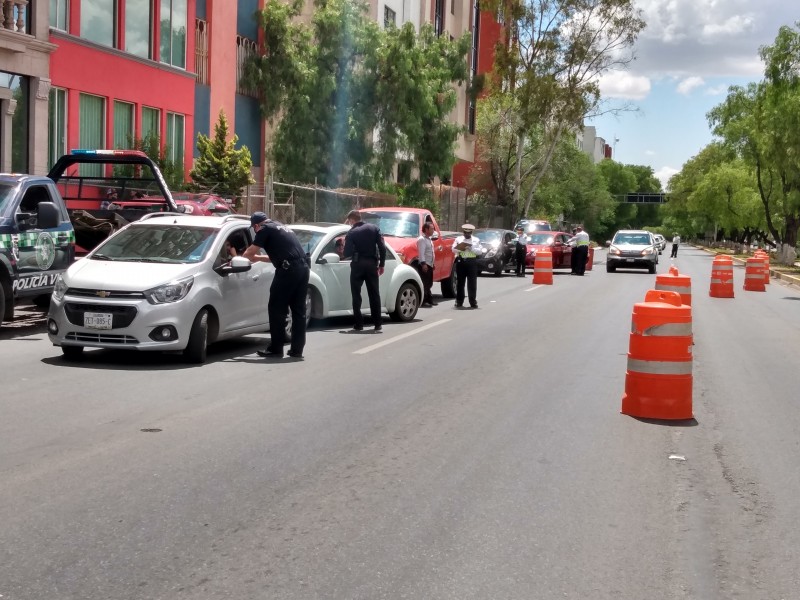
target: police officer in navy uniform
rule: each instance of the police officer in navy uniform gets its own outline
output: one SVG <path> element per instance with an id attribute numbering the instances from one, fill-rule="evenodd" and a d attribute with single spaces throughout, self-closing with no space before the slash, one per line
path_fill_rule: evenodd
<path id="1" fill-rule="evenodd" d="M 267 349 L 258 351 L 259 356 L 271 358 L 283 358 L 286 321 L 288 310 L 292 315 L 292 328 L 290 348 L 287 356 L 302 359 L 306 338 L 306 297 L 310 270 L 307 256 L 296 235 L 282 223 L 269 219 L 264 212 L 255 212 L 251 217 L 251 224 L 256 234 L 253 243 L 245 251 L 243 256 L 253 262 L 272 262 L 275 268 L 275 275 L 271 285 L 268 306 L 268 313 L 270 325 L 271 341 Z M 258 253 L 262 248 L 267 255 Z"/>
<path id="2" fill-rule="evenodd" d="M 386 249 L 384 240 L 378 227 L 372 224 L 364 222 L 358 210 L 352 210 L 347 216 L 346 221 L 351 227 L 345 238 L 344 255 L 345 259 L 352 259 L 351 265 L 350 280 L 355 325 L 351 331 L 356 332 L 363 330 L 363 317 L 361 311 L 362 300 L 361 291 L 362 284 L 366 284 L 371 314 L 375 333 L 382 332 L 381 302 L 379 288 L 379 277 L 383 274 L 386 256 Z"/>

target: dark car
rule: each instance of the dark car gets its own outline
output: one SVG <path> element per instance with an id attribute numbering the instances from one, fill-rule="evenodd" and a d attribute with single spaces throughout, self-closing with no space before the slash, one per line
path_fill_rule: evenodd
<path id="1" fill-rule="evenodd" d="M 477 259 L 480 270 L 492 273 L 496 276 L 501 276 L 503 272 L 514 268 L 515 264 L 514 258 L 516 233 L 510 230 L 495 228 L 475 229 L 473 235 L 479 239 L 486 252 Z"/>

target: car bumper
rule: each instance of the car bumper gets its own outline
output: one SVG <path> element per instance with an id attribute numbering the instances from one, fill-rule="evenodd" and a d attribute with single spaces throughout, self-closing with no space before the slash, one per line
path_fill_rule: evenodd
<path id="1" fill-rule="evenodd" d="M 72 298 L 68 296 L 59 301 L 52 299 L 48 316 L 48 337 L 55 346 L 80 346 L 87 347 L 163 351 L 183 350 L 187 345 L 191 329 L 194 313 L 185 306 L 183 300 L 176 303 L 157 305 L 152 305 L 145 300 L 129 301 L 88 301 L 84 298 Z M 87 311 L 114 315 L 111 329 L 92 328 L 84 326 L 84 315 Z M 153 339 L 150 335 L 160 328 L 169 328 L 173 333 L 168 340 Z"/>
<path id="2" fill-rule="evenodd" d="M 656 265 L 656 260 L 655 256 L 651 258 L 637 257 L 623 257 L 607 256 L 607 265 L 618 268 L 642 268 L 649 269 Z"/>
<path id="3" fill-rule="evenodd" d="M 476 259 L 478 267 L 482 271 L 487 271 L 494 272 L 498 270 L 498 269 L 502 269 L 504 265 L 500 257 L 494 257 L 490 258 L 478 258 Z"/>

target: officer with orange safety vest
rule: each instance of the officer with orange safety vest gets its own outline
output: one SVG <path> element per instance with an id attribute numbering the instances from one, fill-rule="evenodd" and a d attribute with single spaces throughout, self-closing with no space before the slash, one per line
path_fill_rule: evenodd
<path id="1" fill-rule="evenodd" d="M 478 238 L 472 235 L 475 226 L 471 224 L 463 224 L 462 229 L 463 235 L 457 237 L 452 246 L 452 250 L 456 255 L 456 262 L 455 266 L 457 279 L 456 299 L 455 308 L 462 308 L 465 295 L 465 285 L 466 283 L 470 307 L 479 308 L 476 297 L 477 291 L 477 280 L 478 270 L 477 257 L 485 252 Z"/>

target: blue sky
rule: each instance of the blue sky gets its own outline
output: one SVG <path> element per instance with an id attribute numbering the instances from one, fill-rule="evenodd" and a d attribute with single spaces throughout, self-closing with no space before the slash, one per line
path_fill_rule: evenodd
<path id="1" fill-rule="evenodd" d="M 763 65 L 758 54 L 759 46 L 773 44 L 781 26 L 793 26 L 800 18 L 800 6 L 793 0 L 634 0 L 648 26 L 640 36 L 634 49 L 635 59 L 625 71 L 607 73 L 601 80 L 601 91 L 605 100 L 605 109 L 629 106 L 636 109 L 587 119 L 586 124 L 597 127 L 597 134 L 616 150 L 615 159 L 621 163 L 651 166 L 665 187 L 668 179 L 713 139 L 705 114 L 726 99 L 728 87 L 763 79 Z"/>

